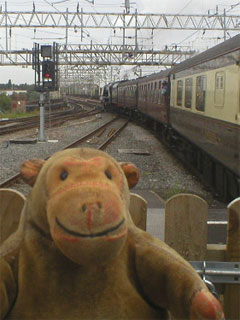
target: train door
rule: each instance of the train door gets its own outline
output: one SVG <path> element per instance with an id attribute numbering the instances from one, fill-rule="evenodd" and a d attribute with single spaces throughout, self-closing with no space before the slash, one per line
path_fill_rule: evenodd
<path id="1" fill-rule="evenodd" d="M 224 71 L 219 71 L 221 72 L 216 72 L 215 79 L 215 95 L 214 100 L 215 106 L 222 107 L 224 106 L 225 94 L 225 75 Z"/>

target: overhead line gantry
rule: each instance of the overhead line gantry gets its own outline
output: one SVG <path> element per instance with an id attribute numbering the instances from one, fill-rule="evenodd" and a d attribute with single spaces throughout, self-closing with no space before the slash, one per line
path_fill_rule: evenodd
<path id="1" fill-rule="evenodd" d="M 42 30 L 49 29 L 65 29 L 65 44 L 59 44 L 59 66 L 69 65 L 74 67 L 81 66 L 96 66 L 103 69 L 107 66 L 120 66 L 124 65 L 147 66 L 161 66 L 165 67 L 174 65 L 190 57 L 195 51 L 181 47 L 175 48 L 167 47 L 164 49 L 149 49 L 139 46 L 138 32 L 144 30 L 151 30 L 152 34 L 156 30 L 191 30 L 196 31 L 200 30 L 223 31 L 224 40 L 228 31 L 240 32 L 240 15 L 226 14 L 225 10 L 222 15 L 218 13 L 212 14 L 190 14 L 140 13 L 136 10 L 133 14 L 127 10 L 120 13 L 110 13 L 84 12 L 82 8 L 77 7 L 76 10 L 70 11 L 67 8 L 66 11 L 38 11 L 34 9 L 31 11 L 11 11 L 7 10 L 7 3 L 5 3 L 5 10 L 0 10 L 0 29 L 5 30 L 5 36 L 6 46 L 0 52 L 0 66 L 30 66 L 32 63 L 32 49 L 9 50 L 8 43 L 9 31 L 15 28 L 32 28 L 35 32 L 38 28 Z M 122 44 L 118 45 L 114 44 L 82 44 L 85 32 L 92 29 L 106 29 L 119 30 L 122 34 Z M 70 30 L 80 32 L 79 45 L 69 44 L 69 34 Z M 135 43 L 131 45 L 127 44 L 128 37 L 126 35 L 127 30 L 135 31 L 135 35 L 131 37 Z"/>
<path id="2" fill-rule="evenodd" d="M 150 14 L 138 13 L 136 10 L 135 13 L 108 13 L 86 12 L 85 13 L 82 8 L 81 11 L 70 11 L 62 12 L 58 11 L 54 12 L 48 11 L 0 11 L 0 28 L 78 28 L 82 29 L 101 28 L 108 28 L 115 29 L 120 28 L 133 29 L 137 28 L 142 29 L 151 29 L 160 30 L 164 29 L 187 30 L 216 30 L 220 31 L 226 29 L 229 31 L 240 31 L 240 15 L 212 14 L 166 14 L 162 13 Z"/>

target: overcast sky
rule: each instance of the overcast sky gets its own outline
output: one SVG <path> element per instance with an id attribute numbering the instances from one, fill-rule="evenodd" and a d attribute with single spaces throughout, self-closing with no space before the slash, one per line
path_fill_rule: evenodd
<path id="1" fill-rule="evenodd" d="M 137 9 L 139 13 L 159 13 L 190 14 L 207 14 L 209 9 L 213 15 L 216 11 L 216 6 L 218 6 L 219 14 L 222 14 L 224 9 L 226 9 L 227 14 L 240 15 L 240 3 L 236 0 L 180 0 L 130 0 L 132 14 Z M 23 1 L 13 0 L 0 1 L 0 10 L 5 11 L 6 2 L 8 11 L 32 11 L 34 2 L 35 11 L 64 11 L 68 8 L 69 11 L 76 11 L 77 5 L 86 12 L 117 12 L 122 13 L 124 9 L 124 0 L 94 0 L 94 5 L 89 3 L 93 0 L 37 0 L 33 1 L 27 0 Z M 139 32 L 138 37 L 139 45 L 147 47 L 162 48 L 166 45 L 176 44 L 182 46 L 189 46 L 202 49 L 218 43 L 217 37 L 223 37 L 223 32 L 218 33 L 210 31 L 203 33 L 203 31 L 190 31 L 158 30 L 154 32 L 152 37 L 151 31 L 143 31 Z M 10 40 L 8 46 L 12 49 L 32 48 L 34 41 L 43 44 L 54 42 L 65 43 L 65 30 L 55 29 L 38 29 L 34 31 L 33 29 L 17 29 L 13 28 Z M 10 67 L 0 67 L 0 83 L 6 83 L 10 79 L 15 83 L 34 83 L 34 76 L 31 67 L 26 68 Z M 85 31 L 84 43 L 90 43 L 90 41 L 97 44 L 115 43 L 122 44 L 121 33 L 113 34 L 113 30 L 100 31 L 92 29 Z M 71 30 L 69 33 L 69 43 L 81 43 L 79 34 Z M 0 28 L 0 51 L 6 48 L 5 28 Z M 228 36 L 233 36 L 236 34 L 230 32 Z"/>

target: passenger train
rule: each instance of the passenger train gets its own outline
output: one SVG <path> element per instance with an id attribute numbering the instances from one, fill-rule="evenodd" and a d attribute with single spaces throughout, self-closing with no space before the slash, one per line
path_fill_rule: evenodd
<path id="1" fill-rule="evenodd" d="M 198 172 L 200 177 L 208 183 L 217 193 L 220 197 L 226 201 L 232 200 L 240 195 L 240 34 L 167 70 L 137 79 L 112 83 L 104 87 L 101 99 L 107 109 L 124 113 L 132 117 L 142 118 L 150 123 L 152 128 L 162 137 L 184 162 L 190 164 L 193 169 Z"/>

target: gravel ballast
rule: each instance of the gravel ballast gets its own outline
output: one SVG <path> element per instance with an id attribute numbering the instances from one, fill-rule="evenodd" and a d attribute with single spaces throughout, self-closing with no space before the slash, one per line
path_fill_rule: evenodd
<path id="1" fill-rule="evenodd" d="M 138 184 L 134 189 L 149 189 L 153 190 L 161 197 L 165 200 L 175 194 L 182 193 L 193 193 L 200 196 L 208 202 L 210 206 L 218 206 L 220 205 L 193 175 L 187 171 L 181 163 L 173 157 L 173 156 L 159 140 L 149 132 L 133 123 L 129 123 L 128 125 L 112 143 L 107 147 L 106 152 L 119 161 L 130 161 L 136 164 L 140 170 L 141 176 Z M 5 136 L 0 137 L 0 182 L 19 172 L 20 165 L 27 159 L 39 158 L 43 159 L 63 148 L 87 133 L 97 128 L 115 116 L 105 113 L 101 117 L 95 116 L 90 119 L 81 120 L 75 120 L 64 124 L 63 126 L 46 130 L 46 138 L 50 141 L 33 144 L 19 144 L 7 143 L 11 139 L 24 138 L 28 137 L 32 138 L 36 138 L 40 135 L 33 130 L 26 132 L 12 134 L 7 137 Z M 119 153 L 119 149 L 136 149 L 150 154 L 148 155 L 143 154 Z M 20 186 L 15 188 L 27 195 L 29 188 L 26 186 L 18 185 Z M 83 144 L 84 147 L 95 147 L 91 140 Z"/>

